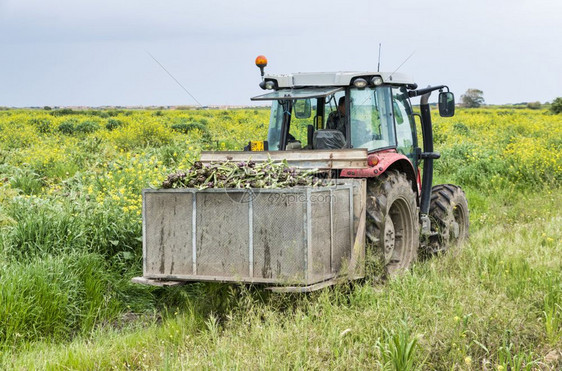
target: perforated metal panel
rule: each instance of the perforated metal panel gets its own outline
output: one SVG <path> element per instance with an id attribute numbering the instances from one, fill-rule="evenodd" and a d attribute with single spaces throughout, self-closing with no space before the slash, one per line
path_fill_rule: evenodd
<path id="1" fill-rule="evenodd" d="M 352 243 L 352 224 L 353 212 L 351 211 L 351 223 L 349 218 L 340 217 L 343 215 L 349 215 L 350 211 L 352 208 L 352 196 L 346 192 L 338 192 L 336 191 L 332 193 L 334 197 L 333 208 L 334 217 L 333 220 L 333 231 L 334 235 L 333 248 L 333 254 L 334 270 L 338 272 L 341 267 L 343 259 L 350 257 Z"/>
<path id="2" fill-rule="evenodd" d="M 149 192 L 144 194 L 143 217 L 143 259 L 145 275 L 162 274 L 192 274 L 192 213 L 193 193 L 187 192 Z"/>
<path id="3" fill-rule="evenodd" d="M 333 217 L 331 210 L 332 197 L 330 189 L 325 191 L 313 192 L 310 193 L 310 203 L 311 227 L 310 232 L 311 240 L 310 269 L 313 281 L 320 280 L 332 276 L 332 235 L 331 230 L 333 223 L 332 221 Z"/>
<path id="4" fill-rule="evenodd" d="M 307 221 L 305 211 L 306 203 L 302 201 L 302 193 L 276 192 L 263 191 L 256 194 L 253 204 L 254 218 L 253 222 L 254 228 L 253 250 L 254 254 L 253 265 L 253 277 L 257 279 L 300 280 L 305 279 L 306 245 L 306 225 Z"/>
<path id="5" fill-rule="evenodd" d="M 240 192 L 217 193 L 198 192 L 196 196 L 197 215 L 196 242 L 196 266 L 198 275 L 213 276 L 249 276 L 249 257 L 248 249 L 243 247 L 248 246 L 249 236 L 248 204 L 232 201 L 241 197 Z"/>
<path id="6" fill-rule="evenodd" d="M 144 190 L 143 195 L 143 225 L 144 277 L 149 278 L 162 278 L 178 280 L 214 280 L 238 282 L 250 282 L 312 284 L 334 277 L 338 272 L 342 258 L 349 257 L 351 251 L 353 214 L 352 201 L 352 187 L 347 185 L 330 188 L 300 187 L 288 189 L 255 190 L 219 189 L 200 190 L 189 189 L 167 190 Z"/>

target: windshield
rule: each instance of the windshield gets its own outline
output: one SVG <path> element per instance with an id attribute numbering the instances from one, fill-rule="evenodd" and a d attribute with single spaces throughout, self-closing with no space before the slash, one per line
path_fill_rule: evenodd
<path id="1" fill-rule="evenodd" d="M 347 142 L 343 147 L 350 146 L 354 148 L 366 148 L 370 151 L 386 148 L 396 148 L 398 144 L 402 150 L 408 154 L 412 153 L 413 141 L 411 135 L 397 144 L 396 138 L 393 105 L 393 98 L 390 86 L 345 89 L 309 88 L 279 91 L 267 94 L 259 97 L 267 97 L 272 101 L 272 105 L 268 137 L 269 151 L 284 150 L 314 149 L 314 138 L 321 134 L 325 136 L 327 131 L 333 131 L 337 128 L 345 136 L 341 139 Z M 395 98 L 395 105 L 400 108 L 400 102 L 404 105 L 403 109 L 397 109 L 400 128 L 410 133 L 409 111 L 405 111 L 409 103 Z M 329 122 L 332 115 L 336 115 L 338 124 L 334 126 Z M 292 99 L 278 99 L 283 96 L 288 97 L 288 91 L 292 94 Z"/>
<path id="2" fill-rule="evenodd" d="M 253 100 L 271 100 L 272 104 L 268 137 L 268 144 L 269 150 L 302 149 L 312 149 L 312 136 L 314 131 L 323 129 L 329 113 L 335 110 L 335 99 L 344 93 L 344 87 L 308 87 L 304 88 L 282 89 L 251 98 Z M 325 105 L 331 107 L 325 115 Z M 286 148 L 281 148 L 282 144 Z"/>
<path id="3" fill-rule="evenodd" d="M 366 148 L 369 150 L 396 146 L 392 105 L 390 87 L 385 86 L 375 88 L 355 89 L 350 89 L 350 99 L 351 143 L 353 148 Z"/>

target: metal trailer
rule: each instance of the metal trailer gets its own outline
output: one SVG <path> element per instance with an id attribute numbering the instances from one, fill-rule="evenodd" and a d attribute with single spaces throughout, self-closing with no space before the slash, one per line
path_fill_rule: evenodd
<path id="1" fill-rule="evenodd" d="M 344 179 L 329 187 L 299 187 L 279 189 L 167 189 L 143 191 L 143 276 L 134 278 L 134 282 L 152 285 L 166 286 L 198 281 L 236 282 L 268 285 L 272 291 L 299 292 L 311 291 L 334 284 L 338 278 L 353 279 L 363 277 L 366 189 L 366 179 Z M 343 156 L 359 167 L 366 156 L 365 151 L 355 150 L 332 154 L 332 161 L 340 161 Z M 332 164 L 315 162 L 308 165 L 326 168 Z M 309 163 L 312 159 L 300 159 Z"/>

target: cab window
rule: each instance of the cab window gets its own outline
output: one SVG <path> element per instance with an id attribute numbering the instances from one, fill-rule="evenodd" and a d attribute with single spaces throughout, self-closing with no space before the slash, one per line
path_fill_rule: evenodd
<path id="1" fill-rule="evenodd" d="M 326 128 L 327 122 L 330 115 L 331 114 L 337 111 L 337 109 L 338 103 L 341 97 L 345 96 L 345 92 L 344 91 L 340 91 L 327 97 L 325 97 L 325 107 L 324 109 L 325 111 L 323 119 L 323 125 L 320 129 Z"/>
<path id="2" fill-rule="evenodd" d="M 393 102 L 394 116 L 396 127 L 397 147 L 397 151 L 405 155 L 414 161 L 414 148 L 416 144 L 414 140 L 415 130 L 415 124 L 413 118 L 413 114 L 408 97 L 407 91 L 405 87 L 392 87 L 392 98 Z"/>
<path id="3" fill-rule="evenodd" d="M 302 149 L 305 149 L 309 144 L 307 138 L 308 126 L 314 124 L 315 117 L 317 114 L 317 99 L 313 98 L 314 99 L 299 99 L 294 101 L 292 105 L 292 111 L 290 117 L 290 121 L 289 138 L 288 143 L 293 142 L 299 142 Z M 306 104 L 309 106 L 309 110 L 308 114 L 304 116 L 297 113 L 299 106 L 303 106 Z M 294 143 L 292 149 L 301 149 L 296 147 Z"/>
<path id="4" fill-rule="evenodd" d="M 354 89 L 350 89 L 350 100 L 351 143 L 353 148 L 367 148 L 369 151 L 378 149 L 392 147 L 396 146 L 391 91 L 389 86 L 382 86 L 374 88 Z"/>

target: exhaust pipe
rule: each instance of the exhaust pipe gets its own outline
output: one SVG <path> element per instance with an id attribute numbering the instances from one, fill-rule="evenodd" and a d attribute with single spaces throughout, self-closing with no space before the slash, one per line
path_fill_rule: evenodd
<path id="1" fill-rule="evenodd" d="M 421 215 L 429 213 L 431 191 L 433 176 L 433 160 L 441 156 L 437 153 L 433 153 L 433 138 L 430 108 L 428 101 L 431 94 L 431 90 L 421 96 L 420 105 L 422 124 L 422 128 L 423 146 L 424 152 L 419 156 L 424 160 L 421 193 L 420 211 Z"/>

